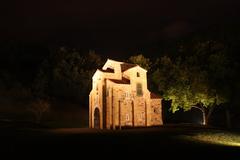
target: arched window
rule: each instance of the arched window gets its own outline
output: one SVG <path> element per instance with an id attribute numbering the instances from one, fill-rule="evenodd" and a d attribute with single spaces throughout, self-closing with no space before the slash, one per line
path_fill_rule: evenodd
<path id="1" fill-rule="evenodd" d="M 100 112 L 98 108 L 95 108 L 94 113 L 94 128 L 100 128 Z"/>

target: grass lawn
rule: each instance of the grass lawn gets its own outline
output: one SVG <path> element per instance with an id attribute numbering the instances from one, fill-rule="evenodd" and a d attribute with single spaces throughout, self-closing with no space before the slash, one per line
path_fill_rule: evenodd
<path id="1" fill-rule="evenodd" d="M 240 132 L 232 132 L 220 129 L 197 126 L 185 125 L 166 125 L 166 126 L 147 128 L 142 128 L 119 130 L 100 130 L 84 128 L 69 128 L 47 129 L 13 129 L 6 129 L 2 128 L 0 133 L 1 147 L 1 151 L 8 153 L 16 153 L 23 156 L 40 154 L 41 157 L 48 154 L 59 155 L 101 157 L 105 159 L 112 159 L 112 153 L 116 157 L 128 158 L 133 157 L 134 159 L 146 157 L 162 159 L 162 157 L 174 158 L 175 156 L 183 158 L 203 158 L 207 159 L 212 158 L 231 159 L 240 156 Z"/>

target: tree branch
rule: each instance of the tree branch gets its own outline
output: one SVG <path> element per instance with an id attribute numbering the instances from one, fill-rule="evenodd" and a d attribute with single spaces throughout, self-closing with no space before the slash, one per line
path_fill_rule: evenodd
<path id="1" fill-rule="evenodd" d="M 201 110 L 203 112 L 204 112 L 206 111 L 202 108 L 198 106 L 192 106 L 192 108 L 195 108 Z"/>

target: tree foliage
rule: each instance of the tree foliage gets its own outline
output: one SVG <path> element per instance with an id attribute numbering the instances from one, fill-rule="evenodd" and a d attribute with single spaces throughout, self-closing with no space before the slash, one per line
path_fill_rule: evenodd
<path id="1" fill-rule="evenodd" d="M 150 59 L 145 57 L 141 54 L 138 55 L 129 57 L 128 61 L 131 63 L 137 64 L 143 68 L 147 70 L 150 70 L 151 68 L 151 63 Z"/>
<path id="2" fill-rule="evenodd" d="M 178 57 L 174 59 L 166 56 L 162 57 L 156 61 L 158 68 L 154 71 L 152 75 L 152 79 L 158 88 L 159 92 L 163 94 L 164 98 L 167 100 L 171 100 L 171 110 L 173 113 L 177 111 L 181 108 L 185 111 L 187 111 L 194 107 L 199 109 L 204 112 L 208 111 L 210 117 L 210 112 L 214 107 L 227 102 L 229 98 L 224 89 L 227 85 L 224 83 L 228 83 L 227 77 L 231 76 L 229 65 L 229 58 L 224 51 L 221 44 L 217 42 L 208 42 L 202 42 L 195 45 L 191 48 L 192 54 L 188 55 L 183 53 Z M 183 48 L 180 52 L 184 52 Z M 185 49 L 188 51 L 190 49 Z"/>
<path id="3" fill-rule="evenodd" d="M 87 103 L 88 95 L 90 91 L 91 87 L 91 81 L 93 73 L 97 70 L 95 69 L 99 67 L 103 64 L 102 58 L 93 51 L 91 51 L 85 55 L 81 55 L 77 50 L 73 49 L 72 50 L 61 47 L 54 52 L 44 61 L 42 66 L 40 70 L 33 88 L 38 96 L 56 97 L 75 101 L 79 101 L 79 100 L 83 103 Z"/>

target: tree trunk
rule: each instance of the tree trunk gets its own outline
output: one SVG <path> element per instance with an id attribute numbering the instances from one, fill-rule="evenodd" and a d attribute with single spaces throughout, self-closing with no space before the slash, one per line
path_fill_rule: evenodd
<path id="1" fill-rule="evenodd" d="M 209 119 L 209 118 L 211 115 L 215 107 L 215 106 L 210 107 L 210 109 L 206 108 L 202 105 L 198 105 L 200 106 L 193 106 L 191 107 L 199 109 L 202 113 L 202 124 L 204 125 L 208 125 Z"/>
<path id="2" fill-rule="evenodd" d="M 207 125 L 208 123 L 208 119 L 206 113 L 206 111 L 204 110 L 202 110 L 202 119 L 203 117 L 202 123 L 203 125 Z"/>
<path id="3" fill-rule="evenodd" d="M 202 106 L 193 106 L 193 108 L 199 109 L 202 113 L 202 125 L 208 125 L 208 120 L 211 113 L 213 111 L 211 110 L 207 112 L 207 109 Z"/>
<path id="4" fill-rule="evenodd" d="M 208 125 L 209 123 L 209 119 L 214 110 L 216 106 L 217 105 L 214 105 L 209 108 L 211 109 L 207 109 L 207 111 L 206 124 L 204 125 Z"/>

